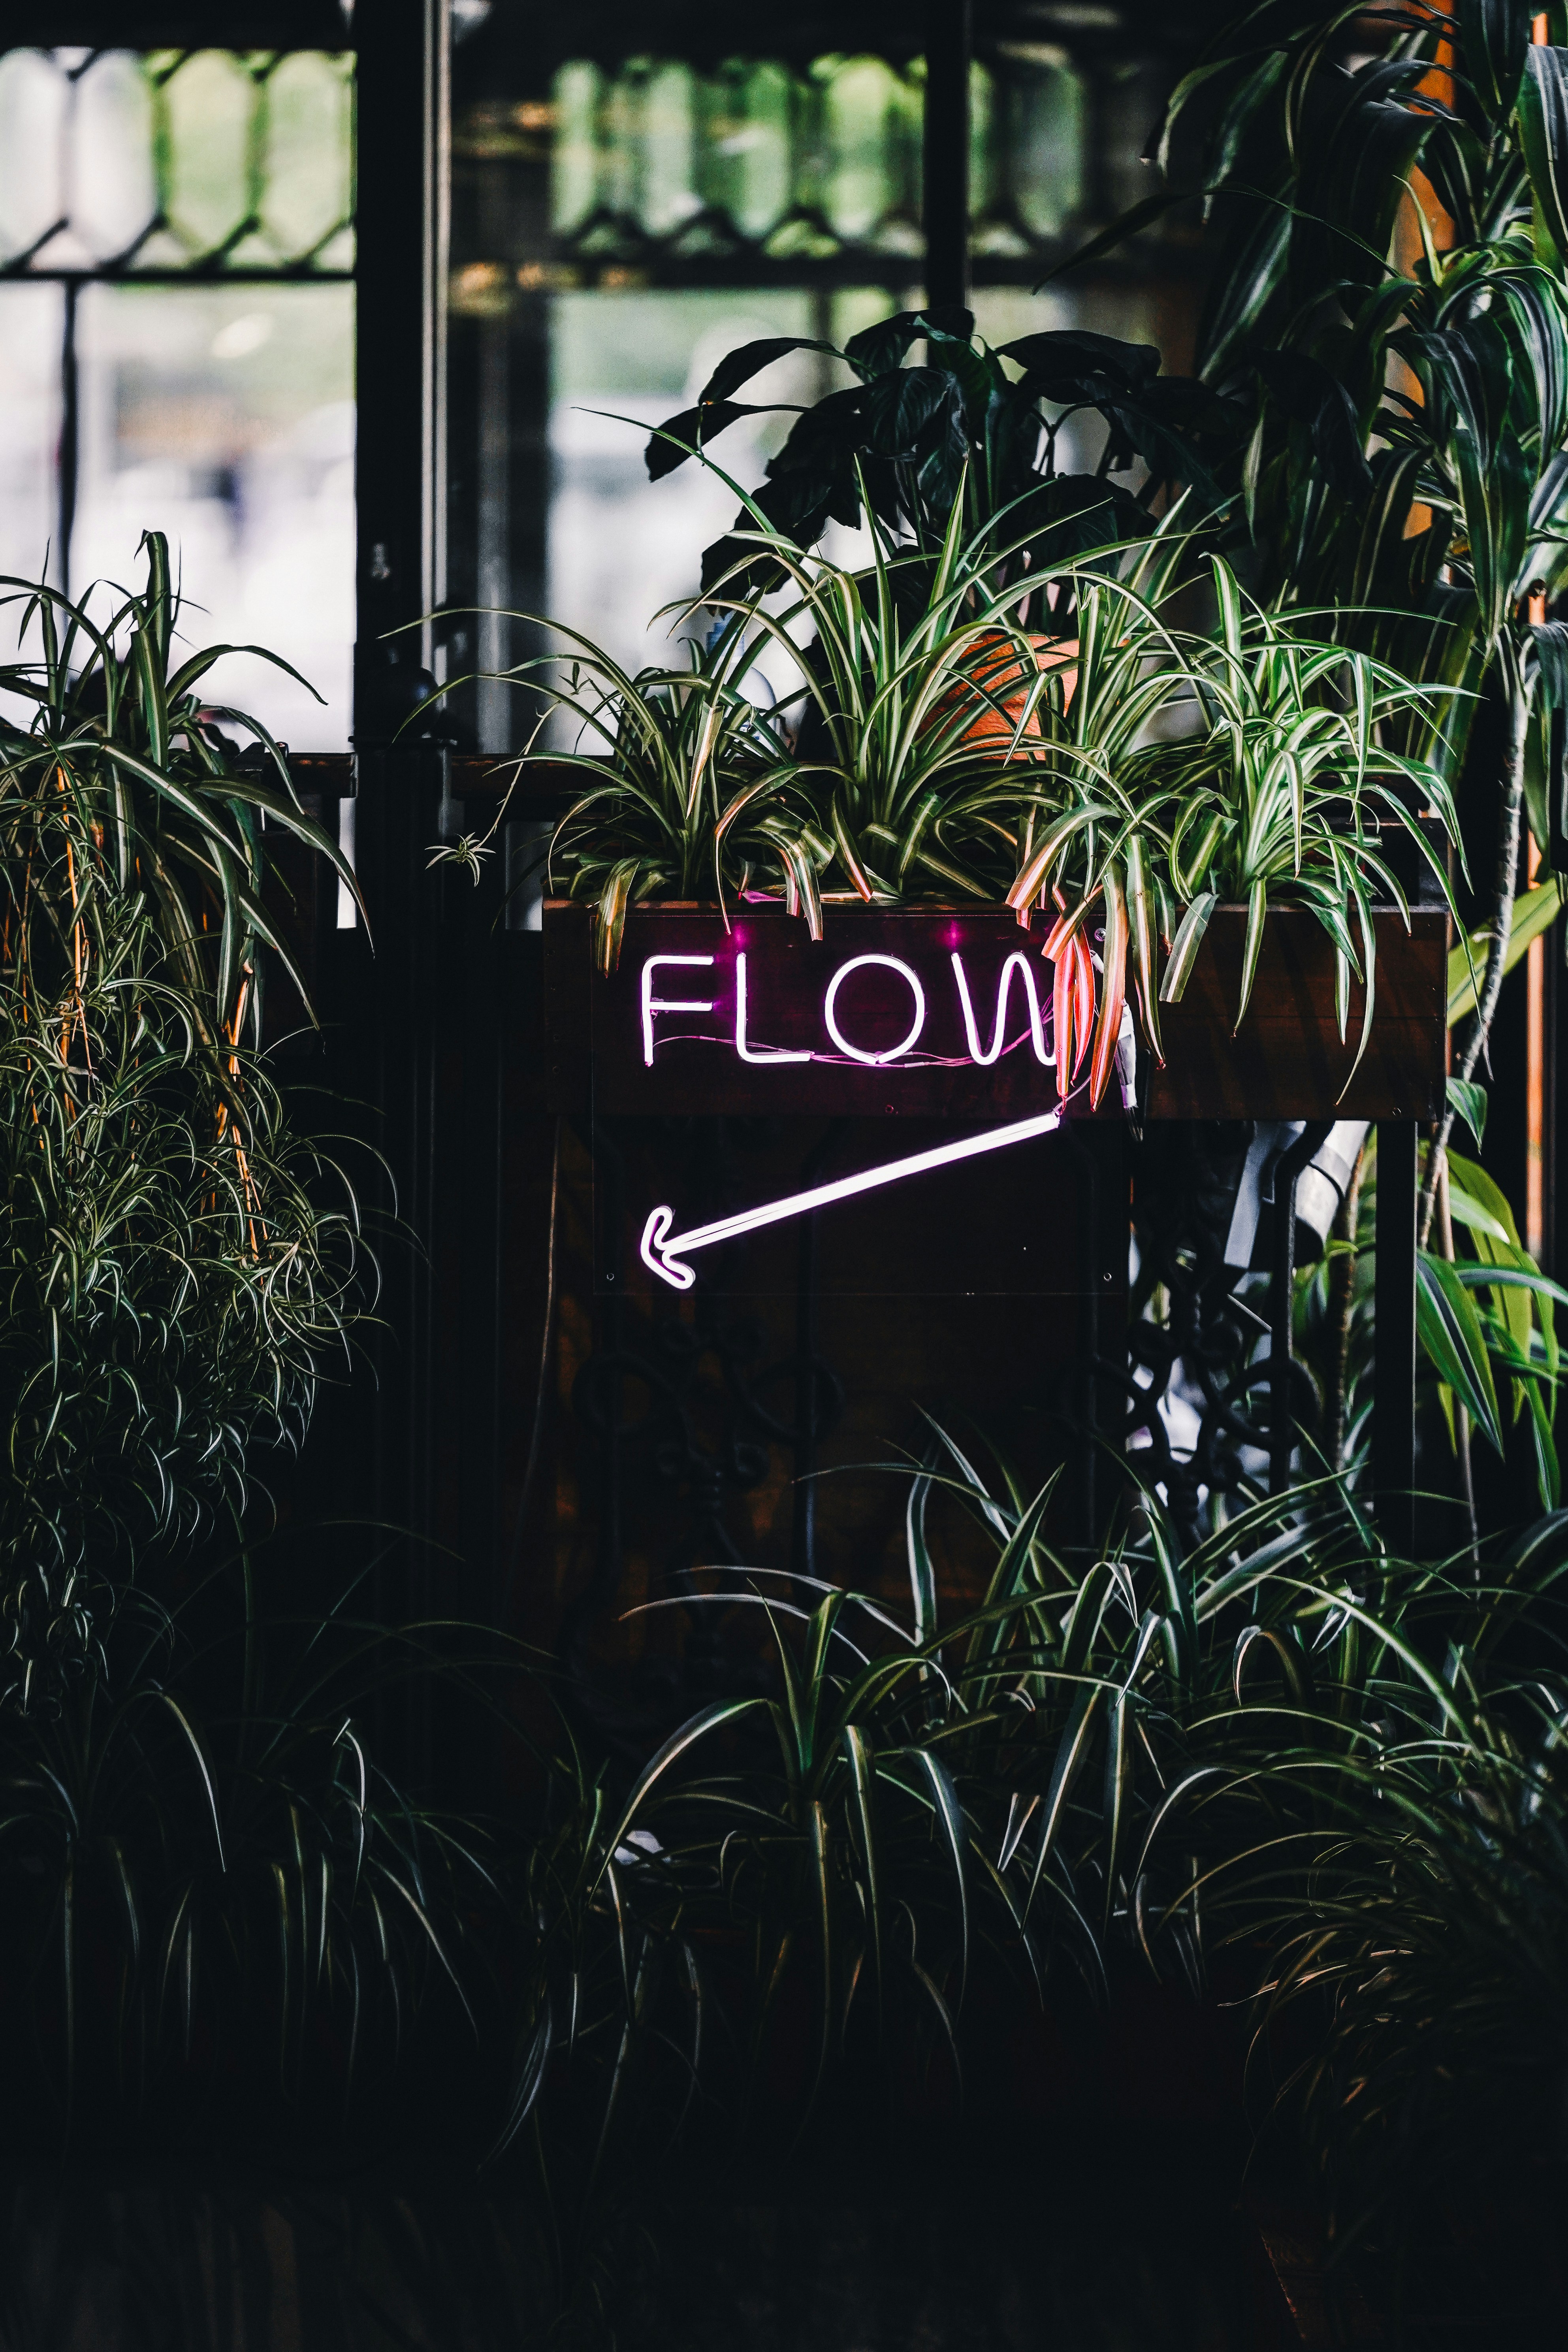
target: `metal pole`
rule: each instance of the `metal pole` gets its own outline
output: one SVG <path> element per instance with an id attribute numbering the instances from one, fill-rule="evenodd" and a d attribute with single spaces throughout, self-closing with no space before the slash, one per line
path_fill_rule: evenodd
<path id="1" fill-rule="evenodd" d="M 1373 1456 L 1375 1507 L 1381 1532 L 1390 1552 L 1407 1557 L 1414 1551 L 1417 1126 L 1413 1120 L 1380 1121 L 1377 1133 L 1377 1213 Z"/>
<path id="2" fill-rule="evenodd" d="M 967 306 L 969 283 L 969 163 L 970 131 L 969 83 L 973 45 L 971 0 L 927 0 L 926 68 L 923 127 L 923 219 L 926 252 L 926 300 L 930 309 Z"/>

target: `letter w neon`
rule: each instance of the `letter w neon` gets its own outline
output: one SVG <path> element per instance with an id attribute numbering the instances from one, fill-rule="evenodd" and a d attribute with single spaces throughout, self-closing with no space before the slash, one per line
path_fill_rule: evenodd
<path id="1" fill-rule="evenodd" d="M 994 1030 L 989 1052 L 982 1050 L 973 1007 L 962 958 L 955 950 L 951 959 L 957 985 L 970 1055 L 975 1064 L 987 1067 L 996 1062 L 1004 1047 L 1009 990 L 1015 970 L 1021 975 L 1027 1002 L 1031 1040 L 1037 1061 L 1047 1066 L 1054 1066 L 1054 1052 L 1047 1052 L 1034 973 L 1023 953 L 1016 951 L 1007 956 L 999 978 Z"/>

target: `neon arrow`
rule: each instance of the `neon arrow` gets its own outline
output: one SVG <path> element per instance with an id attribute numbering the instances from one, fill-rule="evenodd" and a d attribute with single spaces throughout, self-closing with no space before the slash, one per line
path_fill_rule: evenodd
<path id="1" fill-rule="evenodd" d="M 641 1237 L 640 1256 L 652 1272 L 679 1290 L 691 1288 L 696 1276 L 681 1257 L 752 1231 L 921 1173 L 1048 1134 L 1060 1125 L 1059 1108 L 1026 1120 L 955 1140 L 726 1217 L 680 1234 L 670 1234 L 674 1211 L 663 1204 L 650 1212 Z"/>

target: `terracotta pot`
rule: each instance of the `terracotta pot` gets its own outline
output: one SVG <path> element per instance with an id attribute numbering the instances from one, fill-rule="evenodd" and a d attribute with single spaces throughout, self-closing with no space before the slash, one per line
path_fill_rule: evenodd
<path id="1" fill-rule="evenodd" d="M 998 708 L 980 701 L 963 686 L 955 685 L 938 699 L 931 718 L 932 725 L 968 701 L 974 704 L 974 715 L 958 739 L 962 745 L 994 749 L 998 758 L 1034 756 L 1029 747 L 1043 739 L 1037 706 L 1020 723 L 1032 683 L 1015 638 L 1002 630 L 986 631 L 975 638 L 964 675 L 994 699 Z M 1046 672 L 1064 667 L 1077 654 L 1077 643 L 1029 631 L 1028 643 L 1035 648 L 1037 670 Z M 1069 704 L 1077 667 L 1068 670 L 1067 695 Z"/>

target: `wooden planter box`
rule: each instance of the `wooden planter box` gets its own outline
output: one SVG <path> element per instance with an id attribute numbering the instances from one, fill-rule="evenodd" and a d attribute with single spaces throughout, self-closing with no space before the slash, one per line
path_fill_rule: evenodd
<path id="1" fill-rule="evenodd" d="M 986 908 L 831 908 L 821 942 L 776 906 L 731 908 L 729 929 L 716 908 L 668 903 L 629 914 L 619 967 L 606 978 L 594 967 L 589 909 L 552 900 L 544 910 L 548 1086 L 552 1107 L 575 1113 L 900 1116 L 996 1122 L 1032 1117 L 1058 1100 L 1051 1034 L 1052 967 L 1040 957 L 1041 920 L 1026 935 L 1008 910 Z M 1181 1004 L 1163 1007 L 1163 1069 L 1139 1045 L 1139 1098 L 1148 1118 L 1436 1118 L 1445 1087 L 1447 913 L 1414 909 L 1409 933 L 1394 910 L 1377 913 L 1376 1000 L 1372 1038 L 1352 1078 L 1364 992 L 1354 984 L 1345 1043 L 1335 1026 L 1333 950 L 1315 918 L 1294 908 L 1270 913 L 1247 1017 L 1235 1034 L 1246 910 L 1216 909 Z M 996 1039 L 999 991 L 1011 959 L 1004 1036 Z M 1122 1112 L 1114 1077 L 1100 1114 Z M 1030 976 L 1041 1027 L 1030 1018 Z"/>

